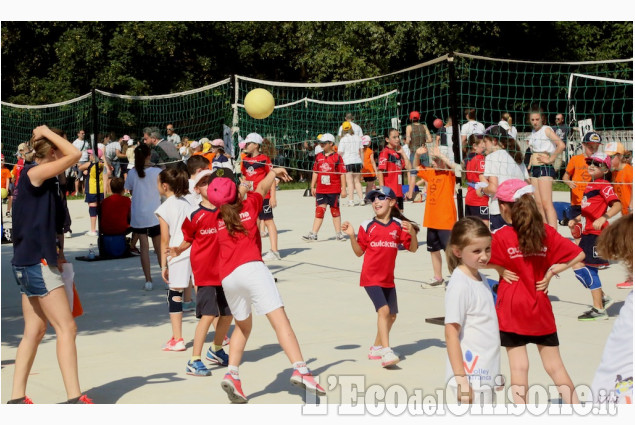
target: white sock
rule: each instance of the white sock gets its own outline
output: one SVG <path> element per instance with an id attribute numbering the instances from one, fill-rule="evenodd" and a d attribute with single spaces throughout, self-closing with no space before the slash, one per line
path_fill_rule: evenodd
<path id="1" fill-rule="evenodd" d="M 228 367 L 228 373 L 230 373 L 235 379 L 239 379 L 239 370 L 238 366 L 234 366 L 230 365 Z"/>
<path id="2" fill-rule="evenodd" d="M 293 363 L 293 368 L 297 370 L 302 374 L 306 374 L 309 373 L 309 370 L 304 361 L 301 361 Z"/>

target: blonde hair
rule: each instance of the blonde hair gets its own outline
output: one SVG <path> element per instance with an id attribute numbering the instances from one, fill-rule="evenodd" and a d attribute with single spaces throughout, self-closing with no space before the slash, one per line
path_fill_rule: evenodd
<path id="1" fill-rule="evenodd" d="M 633 271 L 633 214 L 631 213 L 617 220 L 604 229 L 598 238 L 596 248 L 599 255 L 607 260 L 620 261 L 624 263 L 628 269 L 632 278 Z"/>
<path id="2" fill-rule="evenodd" d="M 454 255 L 452 248 L 456 248 L 461 250 L 470 244 L 474 239 L 484 237 L 491 237 L 491 232 L 480 218 L 472 216 L 465 216 L 455 223 L 452 229 L 446 252 L 447 263 L 450 273 L 452 273 L 456 267 L 462 264 L 462 260 Z"/>
<path id="3" fill-rule="evenodd" d="M 55 144 L 47 138 L 36 139 L 32 137 L 29 143 L 33 148 L 31 152 L 25 154 L 25 161 L 31 162 L 37 159 L 42 159 L 48 156 L 51 150 L 57 149 Z M 65 134 L 62 130 L 55 128 L 51 128 L 50 130 L 64 138 Z"/>

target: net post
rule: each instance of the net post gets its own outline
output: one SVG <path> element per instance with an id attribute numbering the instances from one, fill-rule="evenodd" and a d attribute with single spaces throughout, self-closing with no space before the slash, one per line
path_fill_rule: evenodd
<path id="1" fill-rule="evenodd" d="M 454 52 L 450 52 L 448 55 L 449 87 L 449 93 L 450 115 L 452 119 L 452 137 L 454 158 L 458 158 L 461 163 L 460 135 L 459 133 L 458 118 L 457 85 L 456 80 L 456 73 L 454 61 Z M 460 175 L 456 177 L 456 183 L 458 183 L 458 189 L 456 195 L 458 219 L 463 218 L 464 214 L 462 191 L 462 179 Z"/>
<path id="2" fill-rule="evenodd" d="M 99 127 L 98 116 L 98 111 L 96 101 L 96 92 L 94 86 L 91 90 L 91 109 L 92 131 L 94 135 L 92 146 L 94 156 L 97 160 L 97 162 L 94 166 L 96 167 L 96 184 L 97 218 L 97 227 L 98 247 L 99 255 L 101 256 L 105 255 L 103 248 L 103 242 L 101 234 L 101 208 L 100 195 L 101 191 L 100 186 L 103 176 L 100 176 L 99 169 L 98 142 Z M 87 182 L 90 187 L 90 171 L 89 173 Z M 106 168 L 104 163 L 103 171 L 105 172 Z M 86 193 L 86 188 L 83 189 Z"/>

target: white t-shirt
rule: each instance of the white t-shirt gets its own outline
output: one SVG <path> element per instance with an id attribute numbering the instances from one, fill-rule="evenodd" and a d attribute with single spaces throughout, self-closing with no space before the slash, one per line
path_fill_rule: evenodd
<path id="1" fill-rule="evenodd" d="M 117 156 L 117 152 L 121 152 L 121 147 L 119 143 L 120 142 L 112 141 L 106 145 L 105 152 L 105 157 L 111 162 L 118 161 L 119 159 Z"/>
<path id="2" fill-rule="evenodd" d="M 633 401 L 633 384 L 632 380 L 633 374 L 633 292 L 631 291 L 627 297 L 605 345 L 600 365 L 596 371 L 591 387 L 594 403 L 604 403 L 608 400 L 620 404 L 626 403 L 628 398 Z M 607 396 L 598 398 L 600 390 L 606 390 Z"/>
<path id="3" fill-rule="evenodd" d="M 499 185 L 506 180 L 513 179 L 527 180 L 529 177 L 526 167 L 522 164 L 517 164 L 509 153 L 505 149 L 500 149 L 487 155 L 485 159 L 485 167 L 483 175 L 485 177 L 494 176 L 498 178 L 498 183 Z M 499 215 L 500 211 L 497 199 L 490 198 L 489 203 L 489 211 L 490 215 Z"/>
<path id="4" fill-rule="evenodd" d="M 360 155 L 360 151 L 362 148 L 362 143 L 361 138 L 355 135 L 346 134 L 342 137 L 339 142 L 338 148 L 338 152 L 342 157 L 345 165 L 356 164 L 362 164 L 362 159 Z"/>
<path id="5" fill-rule="evenodd" d="M 191 179 L 188 180 L 189 186 L 189 193 L 184 197 L 190 204 L 193 208 L 198 208 L 199 205 L 202 200 L 202 196 L 198 193 L 195 192 L 194 187 L 194 181 Z"/>
<path id="6" fill-rule="evenodd" d="M 184 221 L 193 210 L 192 205 L 183 197 L 177 197 L 173 195 L 169 197 L 156 209 L 155 213 L 157 217 L 161 217 L 168 224 L 170 236 L 169 247 L 176 247 L 180 245 L 184 239 L 182 231 L 182 225 Z M 170 265 L 187 258 L 189 260 L 190 252 L 190 247 L 177 257 L 170 258 L 168 264 Z"/>
<path id="7" fill-rule="evenodd" d="M 76 147 L 81 152 L 81 156 L 78 162 L 83 163 L 81 162 L 86 162 L 89 160 L 87 150 L 92 148 L 91 147 L 91 142 L 87 140 L 82 140 L 78 138 L 72 143 L 74 147 Z"/>
<path id="8" fill-rule="evenodd" d="M 460 134 L 465 136 L 469 138 L 470 135 L 475 134 L 485 134 L 485 128 L 483 124 L 477 121 L 468 121 L 462 125 Z"/>
<path id="9" fill-rule="evenodd" d="M 497 124 L 500 126 L 504 128 L 508 133 L 509 137 L 514 138 L 512 139 L 516 140 L 517 134 L 517 130 L 515 126 L 510 126 L 508 122 L 503 120 L 502 120 Z"/>
<path id="10" fill-rule="evenodd" d="M 146 228 L 159 225 L 159 221 L 155 214 L 156 209 L 160 206 L 161 202 L 157 184 L 157 180 L 158 176 L 162 170 L 157 167 L 149 167 L 145 169 L 145 178 L 140 178 L 134 168 L 129 171 L 124 185 L 125 189 L 132 191 L 131 221 L 130 226 L 134 228 Z"/>
<path id="11" fill-rule="evenodd" d="M 460 325 L 459 339 L 463 356 L 465 372 L 469 377 L 472 388 L 477 391 L 482 385 L 493 389 L 503 383 L 496 377 L 500 374 L 500 335 L 493 294 L 484 275 L 479 273 L 482 281 L 473 280 L 457 267 L 452 274 L 445 295 L 445 324 L 456 323 Z M 446 379 L 452 387 L 457 387 L 451 365 L 448 357 L 446 357 Z"/>
<path id="12" fill-rule="evenodd" d="M 529 145 L 533 151 L 531 152 L 553 154 L 556 149 L 555 143 L 551 141 L 545 133 L 546 129 L 551 127 L 543 126 L 538 130 L 533 130 L 529 138 Z"/>

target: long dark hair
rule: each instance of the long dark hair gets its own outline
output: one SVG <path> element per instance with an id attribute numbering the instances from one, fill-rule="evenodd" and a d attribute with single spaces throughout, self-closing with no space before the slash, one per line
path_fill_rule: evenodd
<path id="1" fill-rule="evenodd" d="M 228 232 L 233 238 L 235 233 L 242 233 L 248 236 L 248 232 L 242 223 L 240 216 L 243 207 L 242 198 L 238 195 L 233 203 L 224 204 L 220 206 L 220 217 L 224 222 Z"/>
<path id="2" fill-rule="evenodd" d="M 405 217 L 402 213 L 397 206 L 397 204 L 395 204 L 391 209 L 390 213 L 390 217 L 392 218 L 396 218 L 402 221 L 406 221 L 410 222 L 414 229 L 417 234 L 420 230 L 419 226 L 413 221 Z"/>
<path id="3" fill-rule="evenodd" d="M 531 194 L 524 194 L 515 203 L 504 202 L 499 200 L 499 203 L 508 205 L 511 209 L 512 226 L 516 232 L 519 244 L 520 251 L 525 255 L 536 254 L 541 252 L 543 247 L 543 243 L 546 237 L 546 233 L 542 216 L 539 211 L 534 198 Z"/>
<path id="4" fill-rule="evenodd" d="M 145 178 L 145 162 L 147 158 L 151 155 L 151 151 L 149 146 L 142 142 L 134 148 L 134 157 L 135 169 L 137 173 L 140 178 Z"/>
<path id="5" fill-rule="evenodd" d="M 189 176 L 187 172 L 182 169 L 173 168 L 169 168 L 162 171 L 159 175 L 159 182 L 168 184 L 168 185 L 175 196 L 179 197 L 183 197 L 189 193 Z"/>

